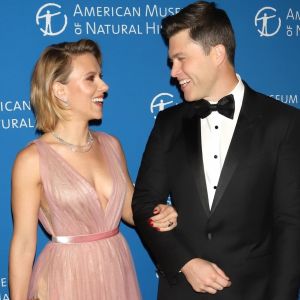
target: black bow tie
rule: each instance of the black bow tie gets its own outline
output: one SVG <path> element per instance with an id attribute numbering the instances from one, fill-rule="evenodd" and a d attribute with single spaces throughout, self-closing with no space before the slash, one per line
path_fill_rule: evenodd
<path id="1" fill-rule="evenodd" d="M 195 110 L 197 116 L 201 118 L 205 118 L 209 115 L 210 115 L 212 111 L 217 111 L 221 114 L 228 118 L 233 119 L 235 106 L 234 99 L 233 95 L 231 94 L 222 98 L 215 104 L 211 104 L 206 100 L 202 99 L 198 101 L 193 102 Z"/>

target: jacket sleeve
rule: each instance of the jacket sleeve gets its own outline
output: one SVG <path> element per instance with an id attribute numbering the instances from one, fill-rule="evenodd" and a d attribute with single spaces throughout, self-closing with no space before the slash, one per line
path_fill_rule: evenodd
<path id="1" fill-rule="evenodd" d="M 166 276 L 170 283 L 176 283 L 176 276 L 185 263 L 196 256 L 181 243 L 175 229 L 168 232 L 159 232 L 149 226 L 147 221 L 153 214 L 153 210 L 156 205 L 160 203 L 165 203 L 170 193 L 168 181 L 167 157 L 172 137 L 172 128 L 166 128 L 165 124 L 171 124 L 163 119 L 161 113 L 159 113 L 152 131 L 149 138 L 145 149 L 135 185 L 135 190 L 132 203 L 134 221 L 138 232 L 142 240 L 149 251 L 156 265 L 161 276 Z M 180 215 L 178 219 L 180 223 Z"/>
<path id="2" fill-rule="evenodd" d="M 278 158 L 273 195 L 273 210 L 274 224 L 273 229 L 274 239 L 274 243 L 270 289 L 270 297 L 267 299 L 279 300 L 284 299 L 297 300 L 300 286 L 300 140 L 299 136 L 300 130 L 300 116 L 299 111 L 296 111 L 292 118 L 290 118 L 285 137 L 281 144 L 280 151 Z"/>

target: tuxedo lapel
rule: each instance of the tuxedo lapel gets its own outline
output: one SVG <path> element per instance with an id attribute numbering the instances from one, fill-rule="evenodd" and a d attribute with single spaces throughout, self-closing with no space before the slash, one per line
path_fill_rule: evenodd
<path id="1" fill-rule="evenodd" d="M 200 121 L 198 117 L 194 117 L 190 118 L 183 118 L 183 130 L 188 161 L 193 173 L 193 177 L 195 181 L 199 195 L 200 200 L 205 211 L 208 217 L 210 214 L 210 210 L 209 210 L 207 190 L 205 179 L 203 160 L 202 156 L 201 139 L 201 134 Z"/>
<path id="2" fill-rule="evenodd" d="M 257 126 L 262 117 L 261 112 L 262 112 L 261 105 L 257 100 L 256 94 L 245 84 L 245 90 L 243 102 L 239 117 L 236 126 L 222 169 L 219 180 L 218 187 L 215 194 L 211 210 L 211 213 L 213 213 L 217 207 L 221 200 L 228 185 L 231 180 L 234 173 L 237 167 L 246 155 L 249 148 L 250 137 L 255 126 Z"/>

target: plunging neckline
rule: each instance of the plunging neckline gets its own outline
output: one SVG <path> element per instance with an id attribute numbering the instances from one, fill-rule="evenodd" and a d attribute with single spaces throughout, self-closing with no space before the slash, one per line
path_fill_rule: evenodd
<path id="1" fill-rule="evenodd" d="M 111 201 L 110 201 L 115 192 L 115 184 L 113 179 L 112 181 L 112 190 L 110 194 L 107 198 L 107 202 L 105 208 L 103 205 L 101 201 L 102 197 L 99 197 L 99 196 L 95 187 L 78 171 L 60 154 L 49 144 L 43 140 L 39 139 L 38 141 L 45 145 L 54 153 L 56 157 L 62 161 L 74 174 L 84 182 L 93 193 L 95 196 L 97 200 L 97 202 L 104 214 L 106 214 L 106 212 Z M 106 151 L 104 148 L 104 152 L 99 146 L 97 146 L 106 158 Z M 112 179 L 113 177 L 112 171 L 109 167 L 108 170 L 111 176 Z M 97 133 L 97 139 L 100 144 L 101 144 L 101 139 L 100 141 L 99 136 Z"/>

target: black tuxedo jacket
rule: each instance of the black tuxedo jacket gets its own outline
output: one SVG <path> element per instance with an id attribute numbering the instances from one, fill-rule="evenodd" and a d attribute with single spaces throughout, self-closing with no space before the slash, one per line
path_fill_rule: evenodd
<path id="1" fill-rule="evenodd" d="M 145 150 L 136 183 L 133 201 L 134 220 L 139 234 L 157 266 L 160 277 L 158 298 L 162 300 L 190 299 L 255 300 L 296 300 L 300 283 L 300 117 L 298 110 L 254 91 L 246 85 L 242 107 L 234 133 L 221 173 L 211 211 L 208 205 L 208 199 L 202 159 L 200 120 L 194 116 L 191 103 L 183 103 L 159 113 Z M 233 285 L 214 295 L 196 293 L 179 271 L 185 263 L 196 257 L 216 263 L 231 279 Z M 169 195 L 178 213 L 178 226 L 173 231 L 165 233 L 158 232 L 148 225 L 147 219 L 153 215 L 152 210 L 159 203 L 165 203 Z"/>

